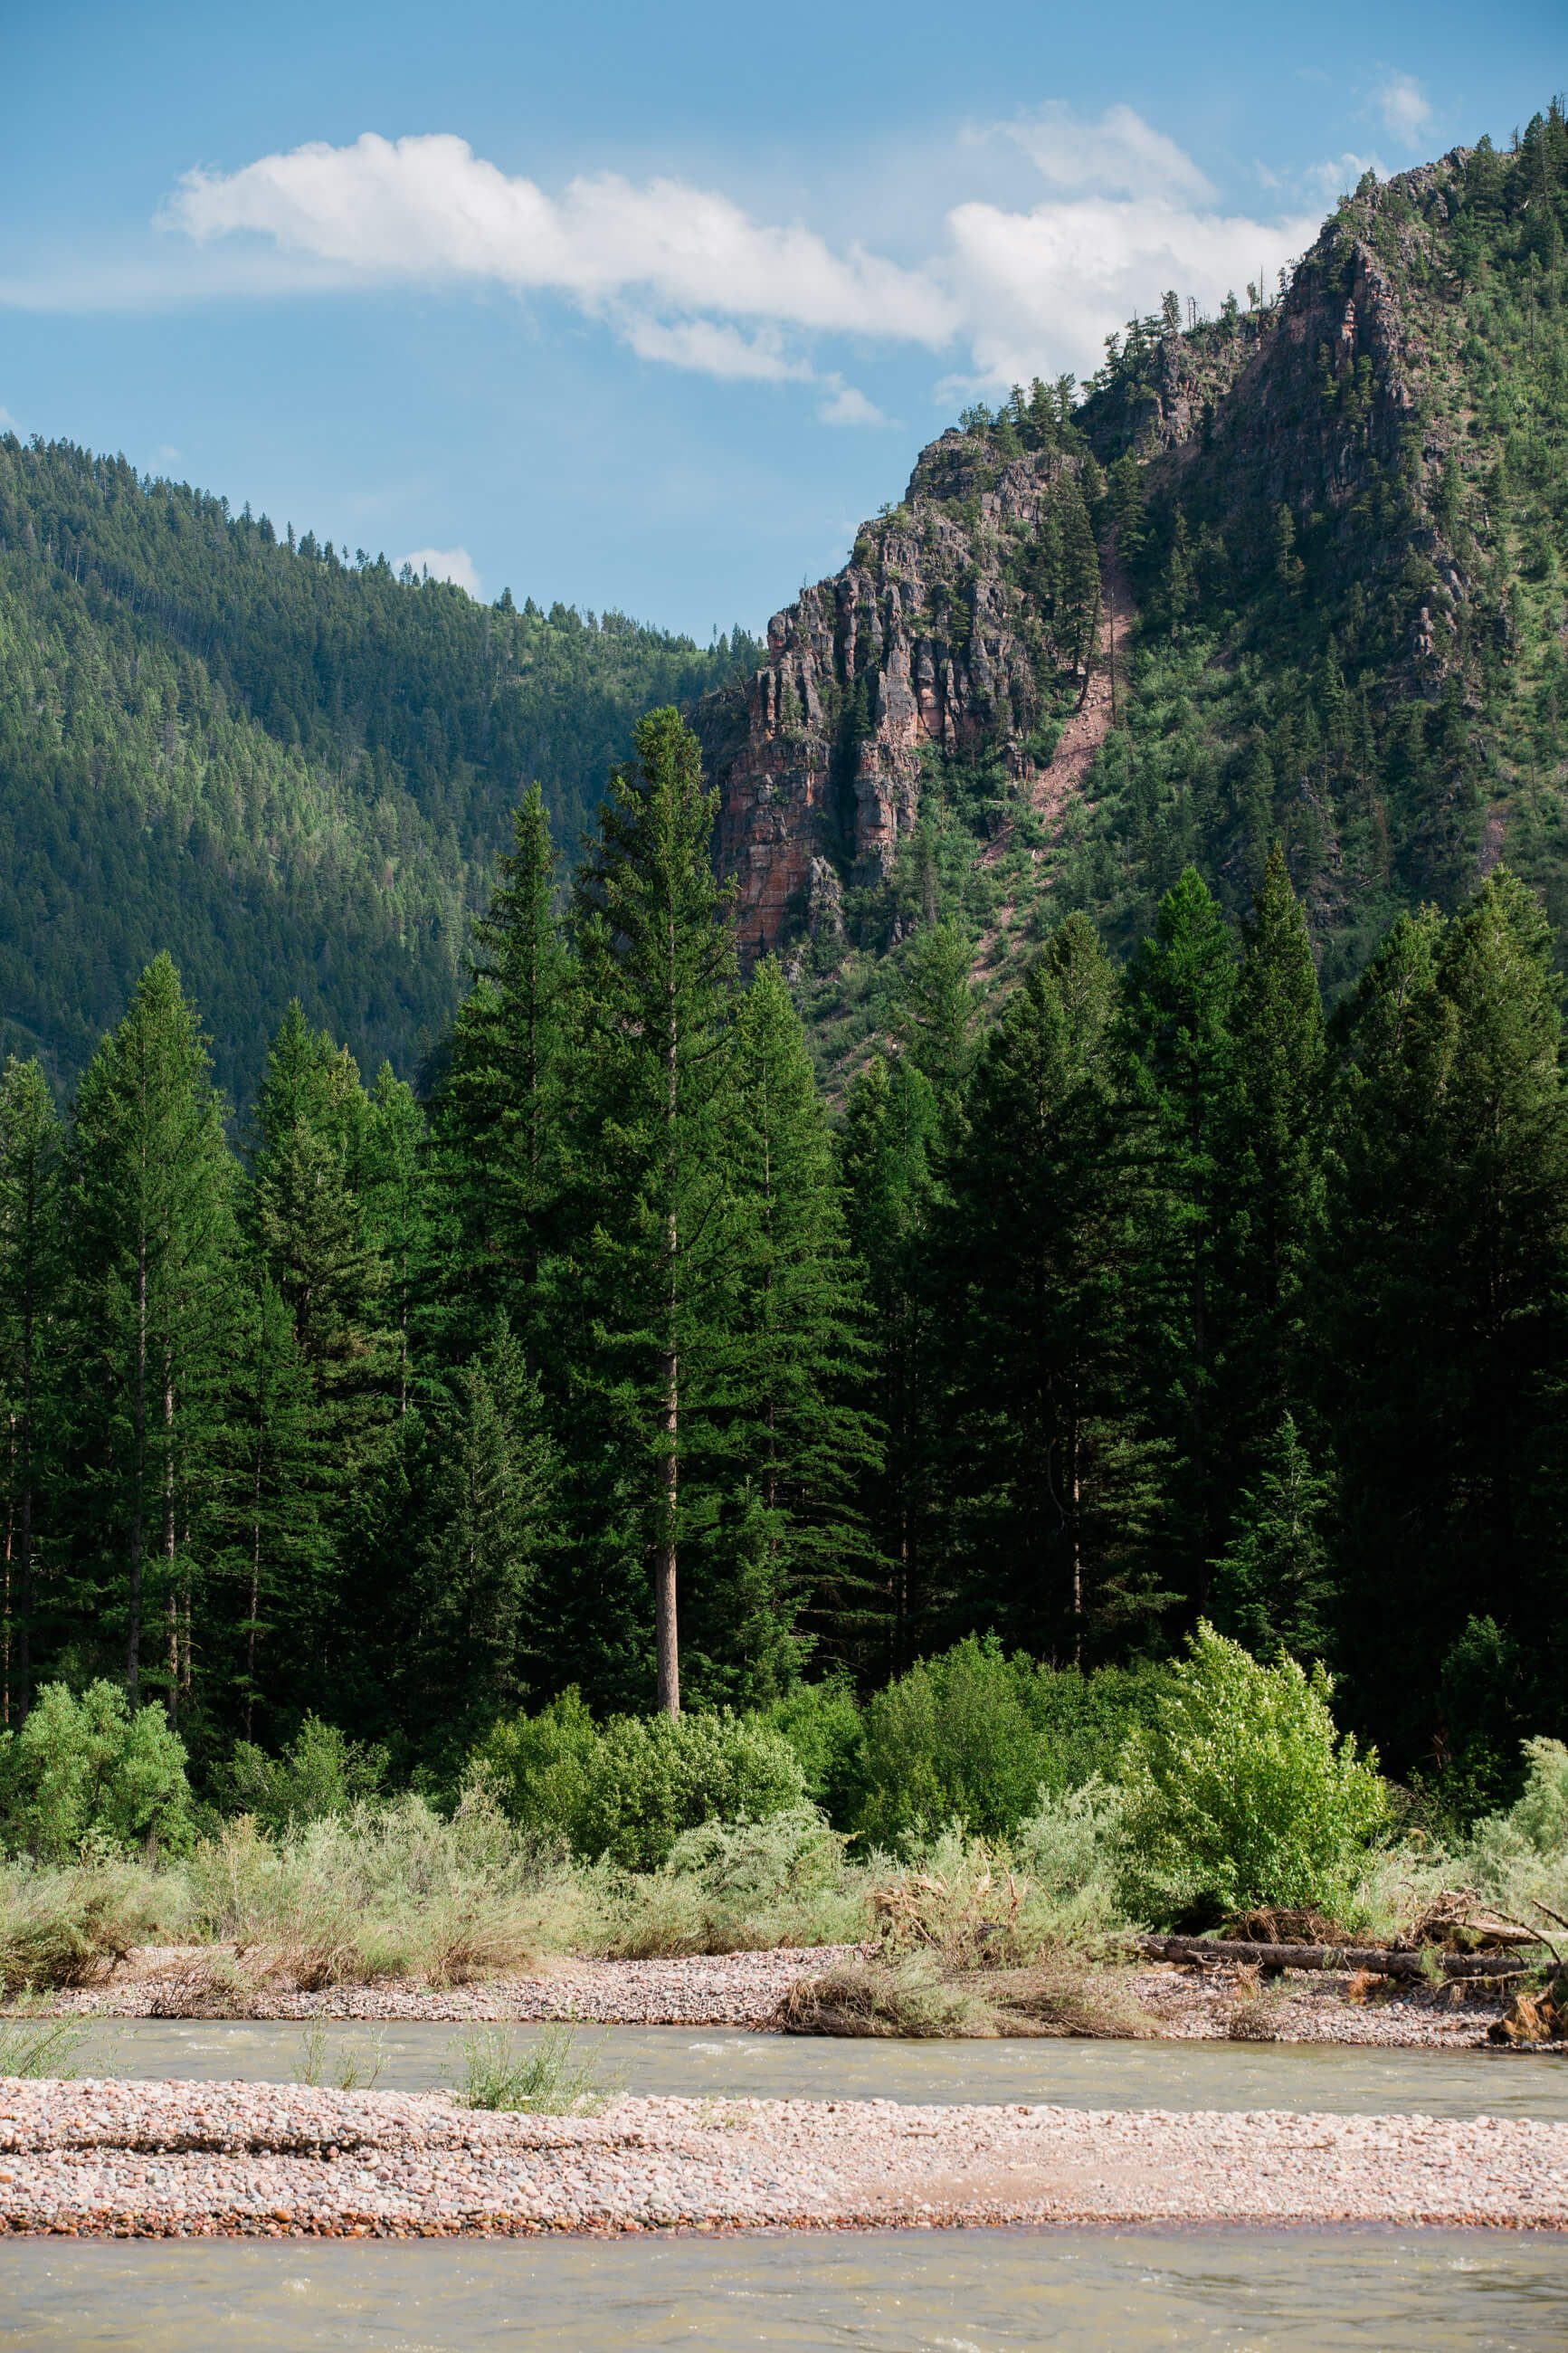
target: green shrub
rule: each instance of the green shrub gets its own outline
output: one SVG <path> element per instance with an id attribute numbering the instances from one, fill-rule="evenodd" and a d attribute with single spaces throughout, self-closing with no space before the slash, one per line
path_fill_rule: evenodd
<path id="1" fill-rule="evenodd" d="M 1452 1877 L 1477 1886 L 1501 1910 L 1517 1919 L 1538 1922 L 1532 1909 L 1538 1899 L 1558 1913 L 1568 1912 L 1568 1747 L 1553 1738 L 1532 1738 L 1521 1744 L 1527 1771 L 1523 1792 L 1509 1810 L 1482 1818 L 1451 1860 Z"/>
<path id="2" fill-rule="evenodd" d="M 1189 1657 L 1174 1669 L 1153 1721 L 1131 1734 L 1124 1757 L 1121 1883 L 1131 1910 L 1161 1918 L 1223 1914 L 1260 1905 L 1335 1910 L 1349 1904 L 1359 1862 L 1386 1818 L 1387 1799 L 1373 1752 L 1358 1757 L 1353 1736 L 1338 1736 L 1329 1705 L 1333 1683 L 1320 1665 L 1309 1676 L 1289 1657 L 1267 1667 L 1204 1622 L 1189 1641 Z"/>
<path id="3" fill-rule="evenodd" d="M 758 1720 L 783 1736 L 799 1758 L 808 1798 L 840 1829 L 848 1829 L 858 1817 L 865 1779 L 863 1714 L 847 1674 L 837 1672 L 816 1683 L 800 1683 L 758 1714 Z"/>
<path id="4" fill-rule="evenodd" d="M 136 1944 L 179 1921 L 184 1903 L 184 1885 L 173 1874 L 153 1874 L 132 1862 L 109 1858 L 64 1868 L 22 1862 L 0 1868 L 0 1993 L 9 1997 L 26 1988 L 37 1992 L 85 1986 L 100 1978 Z"/>
<path id="5" fill-rule="evenodd" d="M 942 1656 L 922 1662 L 868 1702 L 864 1716 L 863 1788 L 851 1827 L 867 1841 L 889 1844 L 902 1835 L 957 1819 L 985 1838 L 1007 1837 L 1038 1808 L 1042 1792 L 1061 1793 L 1112 1768 L 1131 1725 L 1151 1714 L 1169 1677 L 1164 1669 L 1104 1670 L 1089 1675 L 1039 1664 L 1020 1652 L 1007 1658 L 994 1638 L 968 1638 Z"/>
<path id="6" fill-rule="evenodd" d="M 137 1844 L 179 1852 L 188 1846 L 193 1830 L 185 1748 L 156 1704 L 132 1712 L 122 1688 L 100 1679 L 77 1697 L 62 1683 L 42 1688 L 19 1731 L 0 1734 L 0 1825 L 7 1849 L 47 1862 L 64 1862 L 87 1847 L 103 1852 L 125 1852 Z"/>
<path id="7" fill-rule="evenodd" d="M 475 1765 L 494 1785 L 510 1816 L 519 1826 L 541 1837 L 575 1843 L 573 1834 L 584 1808 L 600 1754 L 600 1736 L 576 1686 L 569 1687 L 536 1715 L 497 1722 L 475 1757 Z"/>
<path id="8" fill-rule="evenodd" d="M 757 1719 L 735 1717 L 730 1711 L 647 1718 L 618 1717 L 595 1728 L 576 1694 L 569 1692 L 537 1717 L 497 1727 L 477 1755 L 476 1763 L 492 1777 L 514 1820 L 541 1835 L 563 1837 L 578 1855 L 635 1870 L 654 1869 L 665 1860 L 680 1833 L 711 1820 L 757 1820 L 797 1808 L 805 1799 L 805 1776 L 795 1750 L 781 1734 Z"/>
<path id="9" fill-rule="evenodd" d="M 231 1766 L 218 1777 L 221 1794 L 231 1811 L 253 1814 L 260 1824 L 273 1830 L 346 1814 L 361 1802 L 374 1798 L 385 1775 L 386 1751 L 350 1742 L 340 1729 L 308 1714 L 294 1741 L 275 1759 L 247 1741 L 237 1743 Z"/>

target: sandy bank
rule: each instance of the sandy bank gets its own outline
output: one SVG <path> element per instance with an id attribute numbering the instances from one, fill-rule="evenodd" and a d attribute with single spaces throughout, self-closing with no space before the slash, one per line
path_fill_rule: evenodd
<path id="1" fill-rule="evenodd" d="M 10 2232 L 364 2235 L 779 2226 L 816 2228 L 1020 2222 L 1366 2222 L 1568 2226 L 1568 2124 L 1324 2115 L 1081 2111 L 1057 2107 L 900 2106 L 891 2103 L 618 2098 L 593 2119 L 469 2114 L 442 2096 L 230 2084 L 35 2083 L 0 2082 L 0 2219 Z"/>

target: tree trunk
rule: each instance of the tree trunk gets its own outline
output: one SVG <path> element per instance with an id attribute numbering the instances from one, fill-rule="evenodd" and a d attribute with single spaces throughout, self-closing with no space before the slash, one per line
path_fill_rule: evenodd
<path id="1" fill-rule="evenodd" d="M 656 1598 L 657 1704 L 659 1710 L 675 1718 L 680 1714 L 677 1589 L 677 1517 L 679 1504 L 679 1361 L 673 1344 L 665 1356 L 665 1383 L 664 1535 L 656 1562 Z M 672 1250 L 675 1219 L 670 1218 Z"/>
<path id="2" fill-rule="evenodd" d="M 137 1308 L 136 1360 L 133 1390 L 133 1500 L 129 1563 L 127 1683 L 130 1705 L 133 1712 L 140 1704 L 140 1662 L 144 1509 L 143 1487 L 145 1468 L 147 1314 L 148 1275 L 145 1235 L 139 1240 Z"/>

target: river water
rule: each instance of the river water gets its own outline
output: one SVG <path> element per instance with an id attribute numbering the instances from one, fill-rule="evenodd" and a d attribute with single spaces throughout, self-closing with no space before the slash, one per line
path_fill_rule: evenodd
<path id="1" fill-rule="evenodd" d="M 1556 2054 L 1215 2042 L 1105 2042 L 1019 2039 L 977 2042 L 822 2040 L 684 2028 L 578 2029 L 574 2054 L 596 2051 L 601 2073 L 634 2094 L 825 2098 L 880 2098 L 932 2104 L 1030 2102 L 1099 2108 L 1249 2109 L 1274 2107 L 1343 2113 L 1482 2114 L 1568 2121 L 1568 2061 Z M 297 2021 L 131 2021 L 95 2026 L 75 2059 L 76 2073 L 144 2078 L 289 2080 L 307 2063 L 306 2032 Z M 363 2069 L 380 2042 L 382 2088 L 423 2091 L 461 2081 L 461 2040 L 474 2029 L 398 2021 L 382 2029 L 362 2024 L 328 2027 L 321 2040 L 320 2080 L 331 2084 L 344 2059 L 357 2058 Z"/>
<path id="2" fill-rule="evenodd" d="M 320 2353 L 341 2347 L 411 2353 L 617 2353 L 623 2348 L 778 2348 L 778 2353 L 1560 2353 L 1568 2337 L 1568 2243 L 1552 2235 L 1436 2232 L 974 2232 L 749 2235 L 721 2240 L 377 2242 L 18 2242 L 5 2250 L 0 2348 L 56 2353 Z"/>
<path id="3" fill-rule="evenodd" d="M 14 2241 L 0 2258 L 0 2353 L 325 2353 L 344 2347 L 388 2353 L 620 2353 L 620 2348 L 778 2348 L 778 2353 L 1562 2353 L 1568 2341 L 1568 2235 L 1470 2232 L 1063 2229 L 398 2243 Z M 1110 2108 L 1278 2108 L 1568 2118 L 1568 2064 L 1552 2055 L 1225 2043 L 832 2042 L 667 2027 L 579 2031 L 578 2054 L 596 2046 L 601 2071 L 634 2092 L 993 2103 L 1021 2100 Z M 135 2021 L 96 2024 L 75 2063 L 79 2073 L 288 2081 L 312 2055 L 298 2022 Z M 381 2042 L 381 2084 L 429 2089 L 458 2079 L 464 2028 L 398 2022 L 330 2027 L 313 2056 L 322 2082 Z"/>

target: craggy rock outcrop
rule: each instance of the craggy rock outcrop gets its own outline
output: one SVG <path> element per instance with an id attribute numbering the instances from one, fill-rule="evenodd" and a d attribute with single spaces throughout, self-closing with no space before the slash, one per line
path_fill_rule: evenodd
<path id="1" fill-rule="evenodd" d="M 1058 658 L 1047 601 L 1030 592 L 1029 554 L 1052 491 L 1083 461 L 1051 451 L 1027 452 L 1003 465 L 984 441 L 951 429 L 921 454 L 901 505 L 861 528 L 850 563 L 769 622 L 769 662 L 745 685 L 706 698 L 695 714 L 708 771 L 722 786 L 719 866 L 739 883 L 739 936 L 748 961 L 803 926 L 814 936 L 840 928 L 843 887 L 883 879 L 916 818 L 926 747 L 969 760 L 997 752 L 1019 780 L 1037 773 L 1030 742 Z"/>
<path id="2" fill-rule="evenodd" d="M 1316 566 L 1320 583 L 1397 594 L 1410 607 L 1403 685 L 1431 696 L 1441 688 L 1455 607 L 1475 594 L 1475 583 L 1435 512 L 1436 489 L 1456 434 L 1437 398 L 1443 363 L 1436 349 L 1430 289 L 1444 274 L 1436 243 L 1469 151 L 1461 149 L 1361 195 L 1352 214 L 1331 216 L 1279 302 L 1192 337 L 1168 333 L 1153 346 L 1137 381 L 1123 379 L 1091 400 L 1082 417 L 1102 462 L 1131 448 L 1158 473 L 1174 469 L 1178 495 L 1234 546 L 1265 540 L 1279 508 L 1288 508 L 1299 534 L 1329 535 L 1330 560 Z M 1394 492 L 1402 481 L 1412 491 L 1417 515 Z"/>

